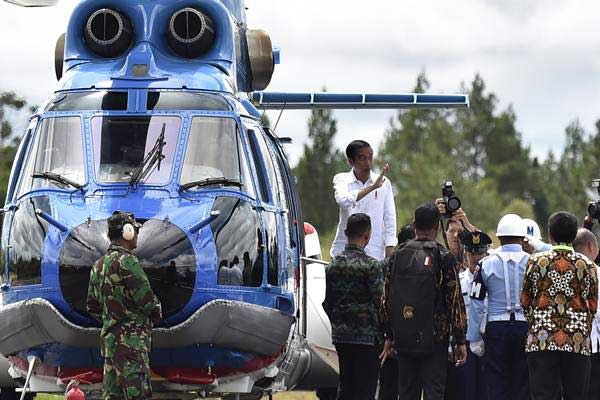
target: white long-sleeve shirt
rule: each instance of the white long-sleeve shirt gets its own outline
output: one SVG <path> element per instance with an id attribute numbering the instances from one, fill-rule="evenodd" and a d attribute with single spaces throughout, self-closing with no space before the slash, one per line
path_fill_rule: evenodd
<path id="1" fill-rule="evenodd" d="M 333 258 L 342 251 L 347 243 L 347 239 L 344 233 L 349 215 L 357 213 L 366 213 L 371 219 L 372 230 L 370 241 L 365 249 L 367 254 L 376 259 L 381 260 L 385 258 L 385 247 L 397 245 L 396 228 L 396 212 L 393 192 L 390 182 L 386 179 L 382 187 L 369 193 L 358 202 L 357 199 L 359 192 L 373 184 L 379 176 L 371 172 L 371 177 L 364 183 L 358 180 L 352 171 L 336 174 L 333 180 L 335 199 L 340 207 L 339 220 L 336 236 L 332 244 L 330 253 Z"/>

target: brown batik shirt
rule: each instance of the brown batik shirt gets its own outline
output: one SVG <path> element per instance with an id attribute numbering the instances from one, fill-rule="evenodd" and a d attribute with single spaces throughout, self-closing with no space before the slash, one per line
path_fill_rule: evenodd
<path id="1" fill-rule="evenodd" d="M 570 246 L 558 245 L 548 251 L 534 254 L 528 261 L 521 298 L 521 303 L 529 324 L 529 332 L 526 345 L 526 352 L 545 351 L 562 351 L 587 355 L 591 354 L 591 345 L 590 336 L 593 317 L 597 308 L 597 278 L 594 264 L 584 256 L 575 252 Z"/>

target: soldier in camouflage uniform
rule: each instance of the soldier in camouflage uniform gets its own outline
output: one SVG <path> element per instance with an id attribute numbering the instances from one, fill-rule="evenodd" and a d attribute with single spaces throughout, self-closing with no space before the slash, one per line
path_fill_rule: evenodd
<path id="1" fill-rule="evenodd" d="M 103 400 L 123 399 L 132 400 L 151 398 L 149 355 L 151 344 L 152 327 L 161 320 L 161 305 L 151 288 L 147 277 L 138 258 L 130 252 L 137 247 L 138 232 L 141 225 L 135 221 L 133 214 L 115 211 L 108 220 L 108 233 L 111 243 L 106 255 L 97 260 L 91 270 L 87 301 L 87 308 L 91 315 L 102 321 L 101 340 L 101 351 L 105 359 L 103 389 Z"/>
<path id="2" fill-rule="evenodd" d="M 338 352 L 340 372 L 340 383 L 338 391 L 338 400 L 354 399 L 369 400 L 374 399 L 378 378 L 378 357 L 384 338 L 379 313 L 383 291 L 383 275 L 381 263 L 366 254 L 365 249 L 371 235 L 371 224 L 369 216 L 362 213 L 349 216 L 345 233 L 348 239 L 348 243 L 345 248 L 330 264 L 326 270 L 326 296 L 323 305 L 332 325 L 332 338 Z"/>

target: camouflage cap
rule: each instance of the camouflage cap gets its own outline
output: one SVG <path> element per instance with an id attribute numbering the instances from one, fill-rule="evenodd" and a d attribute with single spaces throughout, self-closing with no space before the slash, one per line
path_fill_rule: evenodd
<path id="1" fill-rule="evenodd" d="M 141 223 L 137 222 L 133 213 L 124 212 L 120 211 L 116 211 L 107 219 L 108 225 L 108 230 L 121 230 L 126 223 L 130 223 L 132 225 L 136 228 L 140 228 L 142 225 Z"/>

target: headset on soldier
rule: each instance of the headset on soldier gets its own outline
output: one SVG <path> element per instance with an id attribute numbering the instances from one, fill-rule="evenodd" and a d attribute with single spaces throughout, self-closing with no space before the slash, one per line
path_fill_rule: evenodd
<path id="1" fill-rule="evenodd" d="M 127 241 L 134 240 L 135 234 L 139 232 L 139 224 L 135 222 L 134 215 L 130 213 L 126 213 L 119 211 L 114 211 L 110 219 L 114 222 L 118 222 L 114 226 L 110 227 L 109 225 L 109 230 L 114 231 L 119 230 L 122 238 Z"/>

